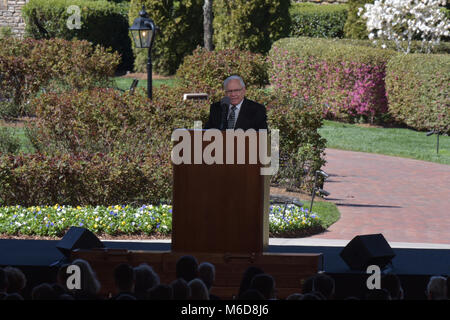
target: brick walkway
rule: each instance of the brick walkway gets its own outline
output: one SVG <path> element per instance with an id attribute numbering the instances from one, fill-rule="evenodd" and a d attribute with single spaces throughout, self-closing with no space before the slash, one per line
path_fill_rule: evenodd
<path id="1" fill-rule="evenodd" d="M 327 163 L 324 169 L 330 175 L 323 188 L 331 193 L 327 199 L 337 204 L 342 217 L 325 232 L 311 237 L 319 239 L 340 239 L 351 240 L 355 235 L 382 233 L 387 241 L 450 244 L 450 166 L 416 160 L 366 153 L 327 149 L 326 156 Z"/>

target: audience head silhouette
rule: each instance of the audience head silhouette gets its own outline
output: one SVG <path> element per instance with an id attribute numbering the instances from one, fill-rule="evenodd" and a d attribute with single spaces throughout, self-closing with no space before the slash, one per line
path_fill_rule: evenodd
<path id="1" fill-rule="evenodd" d="M 173 290 L 173 299 L 176 300 L 186 300 L 190 298 L 191 292 L 187 282 L 182 278 L 178 278 L 171 282 L 171 286 Z"/>
<path id="2" fill-rule="evenodd" d="M 25 274 L 18 268 L 8 266 L 4 268 L 5 275 L 6 273 L 7 281 L 8 285 L 7 290 L 8 293 L 18 293 L 20 294 L 25 287 L 27 283 L 27 280 Z"/>
<path id="3" fill-rule="evenodd" d="M 275 297 L 275 282 L 273 278 L 273 277 L 268 274 L 262 273 L 264 274 L 259 274 L 254 276 L 251 282 L 250 287 L 252 289 L 258 290 L 264 297 L 267 300 L 276 298 Z"/>
<path id="4" fill-rule="evenodd" d="M 148 299 L 151 300 L 173 300 L 173 290 L 171 286 L 169 285 L 163 284 L 159 284 L 148 290 Z"/>
<path id="5" fill-rule="evenodd" d="M 198 263 L 196 258 L 190 255 L 187 255 L 183 256 L 179 259 L 178 260 L 176 264 L 176 277 L 178 278 L 182 278 L 187 282 L 191 281 L 192 280 L 197 277 L 198 273 Z"/>
<path id="6" fill-rule="evenodd" d="M 209 291 L 211 288 L 214 282 L 215 278 L 215 266 L 208 262 L 204 262 L 199 265 L 198 270 L 198 274 L 199 278 L 203 281 Z"/>
<path id="7" fill-rule="evenodd" d="M 135 289 L 134 287 L 135 296 L 139 299 L 144 299 L 146 295 L 148 290 L 157 285 L 160 284 L 160 279 L 157 273 L 153 269 L 152 267 L 144 263 L 134 268 L 135 276 Z"/>
<path id="8" fill-rule="evenodd" d="M 55 291 L 51 285 L 47 283 L 43 283 L 33 288 L 32 293 L 32 300 L 55 300 L 59 297 Z"/>
<path id="9" fill-rule="evenodd" d="M 240 295 L 238 296 L 237 300 L 265 300 L 265 298 L 262 293 L 255 289 L 248 289 Z"/>
<path id="10" fill-rule="evenodd" d="M 95 273 L 88 262 L 82 259 L 77 259 L 72 262 L 73 265 L 77 265 L 80 269 L 81 279 L 81 289 L 77 290 L 71 290 L 76 298 L 80 300 L 98 299 L 97 294 L 99 293 L 101 286 L 99 281 Z"/>
<path id="11" fill-rule="evenodd" d="M 447 300 L 448 298 L 447 287 L 447 280 L 445 277 L 441 276 L 432 276 L 429 280 L 426 291 L 428 301 L 429 300 Z"/>
<path id="12" fill-rule="evenodd" d="M 264 273 L 264 272 L 261 268 L 253 266 L 249 266 L 245 271 L 242 277 L 239 290 L 238 292 L 238 296 L 239 296 L 250 288 L 250 285 L 252 280 L 255 275 Z"/>
<path id="13" fill-rule="evenodd" d="M 403 298 L 403 290 L 398 276 L 392 273 L 390 273 L 382 275 L 381 280 L 381 287 L 382 289 L 386 289 L 389 293 L 392 300 L 402 300 Z"/>
<path id="14" fill-rule="evenodd" d="M 328 300 L 332 299 L 334 295 L 335 291 L 335 283 L 334 279 L 329 276 L 325 274 L 317 274 L 305 280 L 302 286 L 302 293 L 320 292 L 323 297 Z"/>
<path id="15" fill-rule="evenodd" d="M 209 300 L 209 294 L 208 290 L 206 286 L 202 280 L 198 278 L 195 278 L 188 283 L 189 289 L 190 287 L 191 293 L 190 300 Z"/>
<path id="16" fill-rule="evenodd" d="M 365 299 L 368 300 L 391 300 L 391 297 L 387 289 L 372 289 L 367 292 L 366 295 Z"/>
<path id="17" fill-rule="evenodd" d="M 8 280 L 6 272 L 2 269 L 4 268 L 0 268 L 0 300 L 2 296 L 2 295 L 6 295 L 7 290 L 8 286 Z"/>

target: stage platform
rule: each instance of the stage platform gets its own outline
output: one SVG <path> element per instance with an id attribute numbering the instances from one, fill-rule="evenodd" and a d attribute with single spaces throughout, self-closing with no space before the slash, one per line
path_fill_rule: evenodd
<path id="1" fill-rule="evenodd" d="M 434 248 L 430 245 L 426 248 L 400 248 L 390 244 L 396 255 L 385 271 L 391 271 L 399 276 L 405 292 L 405 299 L 425 299 L 424 293 L 429 277 L 433 275 L 450 275 L 450 248 L 443 246 Z M 21 268 L 28 278 L 29 283 L 23 295 L 29 294 L 30 289 L 36 284 L 47 281 L 55 281 L 57 266 L 53 265 L 65 257 L 56 248 L 57 240 L 20 240 L 0 239 L 0 266 L 15 266 Z M 311 245 L 292 245 L 293 241 L 276 239 L 270 239 L 267 253 L 323 253 L 323 271 L 333 277 L 336 282 L 336 298 L 342 299 L 351 295 L 363 298 L 367 276 L 364 272 L 351 271 L 339 255 L 341 251 L 345 246 L 345 242 L 330 242 L 331 245 L 320 245 L 316 242 Z M 107 248 L 135 250 L 162 251 L 169 251 L 171 247 L 170 241 L 106 241 L 102 241 Z"/>

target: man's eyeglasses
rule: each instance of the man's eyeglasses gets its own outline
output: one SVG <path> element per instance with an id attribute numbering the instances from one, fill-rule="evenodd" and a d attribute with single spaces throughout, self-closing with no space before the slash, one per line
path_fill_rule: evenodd
<path id="1" fill-rule="evenodd" d="M 225 90 L 225 93 L 228 94 L 237 93 L 241 91 L 242 91 L 243 88 L 239 88 L 241 89 L 227 90 Z"/>

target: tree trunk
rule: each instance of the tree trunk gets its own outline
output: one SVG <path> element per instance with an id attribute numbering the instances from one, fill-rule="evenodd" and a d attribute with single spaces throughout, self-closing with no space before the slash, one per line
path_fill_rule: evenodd
<path id="1" fill-rule="evenodd" d="M 203 12 L 203 16 L 204 38 L 204 47 L 209 51 L 213 51 L 213 43 L 212 39 L 213 35 L 213 30 L 212 25 L 213 15 L 212 4 L 213 0 L 206 0 L 204 1 Z"/>

